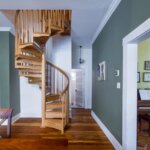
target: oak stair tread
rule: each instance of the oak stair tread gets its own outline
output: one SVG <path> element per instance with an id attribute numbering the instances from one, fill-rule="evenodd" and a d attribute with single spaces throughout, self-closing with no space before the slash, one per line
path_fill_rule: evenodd
<path id="1" fill-rule="evenodd" d="M 22 68 L 20 70 L 21 72 L 25 72 L 38 73 L 42 73 L 41 69 L 33 68 L 35 69 Z"/>
<path id="2" fill-rule="evenodd" d="M 46 104 L 46 110 L 56 109 L 57 108 L 61 108 L 62 106 L 62 102 L 58 101 L 53 101 L 55 102 L 47 103 Z"/>
<path id="3" fill-rule="evenodd" d="M 18 64 L 20 65 L 16 64 L 16 68 L 21 69 L 30 69 L 34 70 L 35 68 L 35 70 L 40 69 L 42 68 L 38 66 L 29 66 Z"/>
<path id="4" fill-rule="evenodd" d="M 48 119 L 55 118 L 64 118 L 65 116 L 62 112 L 62 110 L 54 110 L 52 111 L 46 111 L 46 117 L 47 119 L 50 118 Z"/>
<path id="5" fill-rule="evenodd" d="M 41 62 L 43 60 L 41 59 L 36 57 L 25 55 L 20 54 L 16 55 L 16 58 L 17 60 L 22 59 L 36 61 L 37 62 Z"/>
<path id="6" fill-rule="evenodd" d="M 40 74 L 25 74 L 19 73 L 19 76 L 29 77 L 33 77 L 37 78 L 38 77 L 42 77 L 42 75 Z"/>
<path id="7" fill-rule="evenodd" d="M 60 96 L 59 94 L 50 94 L 46 96 L 46 101 L 49 102 L 47 101 L 57 100 L 61 97 Z"/>
<path id="8" fill-rule="evenodd" d="M 24 63 L 33 65 L 42 66 L 41 64 L 43 63 L 39 62 L 36 62 L 32 60 L 24 59 L 20 59 L 22 60 L 16 60 L 16 63 Z"/>
<path id="9" fill-rule="evenodd" d="M 44 44 L 45 46 L 45 44 L 49 38 L 50 36 L 50 34 L 48 33 L 44 33 L 40 32 L 42 33 L 33 33 L 33 37 L 35 42 L 42 46 Z"/>
<path id="10" fill-rule="evenodd" d="M 60 118 L 56 119 L 45 119 L 45 125 L 46 127 L 50 127 L 60 130 L 61 127 L 62 129 L 62 119 L 58 119 Z"/>
<path id="11" fill-rule="evenodd" d="M 33 43 L 29 43 L 21 44 L 19 46 L 20 49 L 29 49 L 27 50 L 32 49 L 37 50 L 42 53 L 43 53 L 42 49 L 39 45 L 34 42 Z"/>

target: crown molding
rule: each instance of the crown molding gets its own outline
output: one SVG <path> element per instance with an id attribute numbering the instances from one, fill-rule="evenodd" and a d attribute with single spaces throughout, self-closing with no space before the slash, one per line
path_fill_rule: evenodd
<path id="1" fill-rule="evenodd" d="M 104 17 L 104 18 L 100 24 L 99 25 L 93 37 L 92 36 L 91 45 L 92 45 L 98 36 L 101 32 L 108 21 L 111 17 L 114 12 L 119 5 L 121 1 L 122 0 L 113 0 L 109 8 L 108 9 L 108 10 L 105 16 Z"/>
<path id="2" fill-rule="evenodd" d="M 10 27 L 0 27 L 0 31 L 4 31 L 3 32 L 7 31 L 11 33 L 15 36 L 15 31 Z"/>

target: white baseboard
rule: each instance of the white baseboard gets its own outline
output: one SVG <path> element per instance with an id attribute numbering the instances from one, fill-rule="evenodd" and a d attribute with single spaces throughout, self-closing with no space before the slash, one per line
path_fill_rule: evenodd
<path id="1" fill-rule="evenodd" d="M 21 113 L 21 118 L 41 118 L 41 114 L 37 113 Z"/>
<path id="2" fill-rule="evenodd" d="M 16 122 L 20 117 L 21 116 L 20 113 L 12 117 L 12 123 Z M 7 125 L 8 120 L 6 120 L 2 125 L 3 127 L 3 125 Z"/>
<path id="3" fill-rule="evenodd" d="M 122 146 L 120 144 L 117 140 L 108 129 L 97 116 L 92 110 L 91 114 L 92 116 L 99 126 L 103 131 L 112 144 L 116 150 L 122 150 Z"/>

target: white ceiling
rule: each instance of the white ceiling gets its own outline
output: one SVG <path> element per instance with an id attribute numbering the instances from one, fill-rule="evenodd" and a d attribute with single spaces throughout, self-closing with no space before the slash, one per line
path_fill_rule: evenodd
<path id="1" fill-rule="evenodd" d="M 109 8 L 115 0 L 43 0 L 45 1 L 39 0 L 0 0 L 0 9 L 3 10 L 7 9 L 11 10 L 20 9 L 71 9 L 72 11 L 72 36 L 72 40 L 78 45 L 88 46 L 90 45 L 93 38 L 94 37 L 99 25 L 100 25 L 109 9 Z M 12 12 L 8 14 L 5 14 L 11 21 L 14 16 L 13 12 Z M 9 16 L 13 15 L 12 16 L 12 17 Z"/>

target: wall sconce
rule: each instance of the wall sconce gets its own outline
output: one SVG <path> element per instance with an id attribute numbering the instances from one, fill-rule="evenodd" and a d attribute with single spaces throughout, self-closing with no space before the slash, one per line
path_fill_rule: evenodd
<path id="1" fill-rule="evenodd" d="M 82 46 L 80 46 L 80 55 L 79 62 L 80 64 L 84 63 L 84 59 L 81 58 L 81 50 Z"/>

